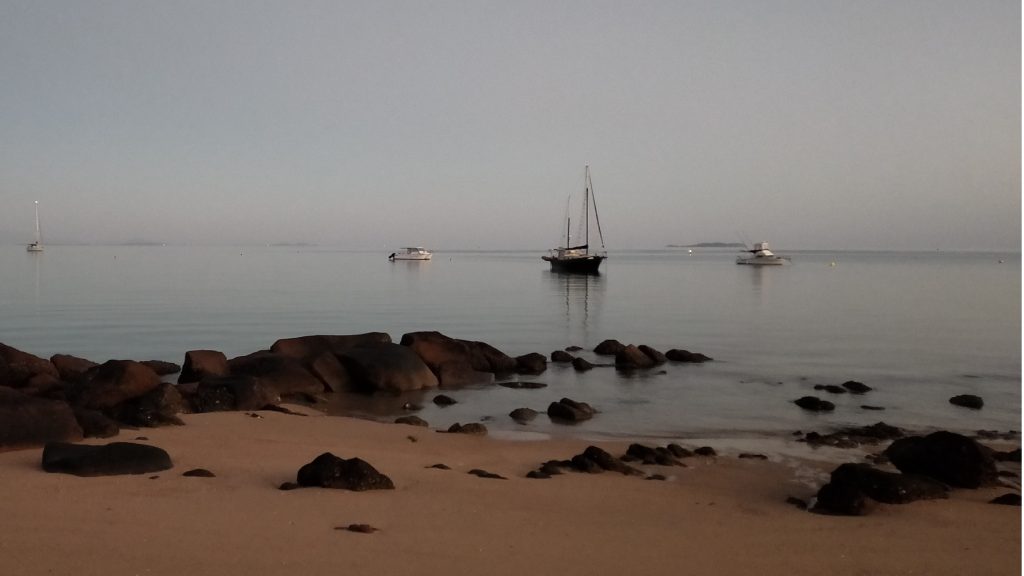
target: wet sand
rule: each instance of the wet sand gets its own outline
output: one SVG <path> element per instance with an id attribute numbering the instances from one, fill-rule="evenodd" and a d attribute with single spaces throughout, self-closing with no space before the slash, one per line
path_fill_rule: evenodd
<path id="1" fill-rule="evenodd" d="M 809 500 L 835 464 L 786 458 L 769 461 L 736 459 L 735 454 L 686 459 L 687 467 L 643 467 L 646 472 L 667 475 L 667 481 L 653 481 L 606 472 L 601 474 L 568 473 L 545 480 L 526 479 L 524 474 L 550 459 L 567 459 L 589 445 L 575 440 L 514 441 L 441 433 L 417 427 L 317 415 L 227 412 L 183 416 L 187 426 L 122 431 L 119 437 L 89 443 L 141 440 L 169 451 L 175 468 L 150 475 L 86 478 L 42 472 L 39 449 L 0 453 L 0 556 L 7 574 L 221 574 L 740 574 L 1020 574 L 1021 562 L 1021 508 L 986 503 L 1009 489 L 957 490 L 949 500 L 917 502 L 902 506 L 878 505 L 870 515 L 852 518 L 811 514 L 785 502 L 788 495 Z M 356 492 L 320 489 L 279 490 L 301 467 L 323 452 L 365 460 L 395 481 L 395 491 Z M 508 480 L 485 479 L 465 473 L 474 467 L 502 475 Z M 337 528 L 367 523 L 379 530 L 366 535 Z M 183 471 L 206 467 L 216 478 L 182 477 Z M 615 456 L 623 453 L 627 444 L 599 443 Z M 427 468 L 440 462 L 452 470 Z"/>

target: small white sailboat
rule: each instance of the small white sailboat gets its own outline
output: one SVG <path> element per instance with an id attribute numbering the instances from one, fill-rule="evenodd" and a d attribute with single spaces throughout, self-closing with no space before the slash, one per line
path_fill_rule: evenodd
<path id="1" fill-rule="evenodd" d="M 35 200 L 35 230 L 34 241 L 26 246 L 26 250 L 29 252 L 43 252 L 43 247 L 41 235 L 38 206 L 39 202 Z"/>
<path id="2" fill-rule="evenodd" d="M 421 261 L 430 260 L 433 254 L 422 247 L 403 247 L 389 255 L 389 260 L 414 260 Z"/>

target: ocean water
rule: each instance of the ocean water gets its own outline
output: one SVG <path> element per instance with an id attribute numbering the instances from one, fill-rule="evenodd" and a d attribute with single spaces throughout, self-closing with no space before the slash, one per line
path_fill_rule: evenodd
<path id="1" fill-rule="evenodd" d="M 456 338 L 486 341 L 512 356 L 582 345 L 588 351 L 606 337 L 666 350 L 680 347 L 712 356 L 715 361 L 699 365 L 671 363 L 646 372 L 622 373 L 608 367 L 582 373 L 552 363 L 543 375 L 526 378 L 549 385 L 536 391 L 493 386 L 445 391 L 460 403 L 441 409 L 430 402 L 435 392 L 394 397 L 337 396 L 330 410 L 385 420 L 393 419 L 407 401 L 425 406 L 419 414 L 435 427 L 484 419 L 493 433 L 524 438 L 549 436 L 677 438 L 771 436 L 881 421 L 913 429 L 1021 430 L 1021 254 L 791 251 L 793 265 L 777 268 L 737 267 L 733 250 L 612 251 L 599 276 L 567 276 L 550 272 L 538 252 L 437 251 L 431 262 L 388 262 L 387 253 L 313 247 L 49 246 L 43 254 L 30 254 L 18 245 L 0 249 L 0 342 L 45 357 L 61 352 L 100 361 L 113 358 L 158 359 L 181 363 L 187 349 L 220 349 L 230 357 L 268 348 L 276 339 L 301 335 L 388 332 L 396 342 L 406 331 L 437 330 Z M 577 426 L 554 425 L 544 416 L 523 427 L 506 416 L 518 406 L 542 410 L 562 396 L 591 403 L 601 414 Z M 875 388 L 867 395 L 833 395 L 813 390 L 814 384 L 837 384 L 855 379 Z M 813 394 L 836 403 L 833 413 L 815 414 L 798 409 L 791 400 Z M 980 412 L 949 405 L 948 398 L 961 393 L 979 394 L 987 403 Z M 861 405 L 882 406 L 884 411 L 866 411 Z"/>

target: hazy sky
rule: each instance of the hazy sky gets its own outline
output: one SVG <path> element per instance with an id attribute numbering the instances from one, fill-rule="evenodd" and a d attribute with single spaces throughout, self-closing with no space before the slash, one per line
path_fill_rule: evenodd
<path id="1" fill-rule="evenodd" d="M 1019 0 L 779 0 L 347 2 L 0 0 L 0 243 L 31 240 L 33 200 L 39 199 L 46 241 L 246 243 L 305 242 L 363 248 L 416 244 L 437 248 L 547 248 L 561 239 L 567 194 L 582 190 L 584 164 L 591 168 L 607 246 L 612 250 L 704 241 L 767 240 L 784 249 L 1019 249 L 1021 245 L 1021 6 Z"/>

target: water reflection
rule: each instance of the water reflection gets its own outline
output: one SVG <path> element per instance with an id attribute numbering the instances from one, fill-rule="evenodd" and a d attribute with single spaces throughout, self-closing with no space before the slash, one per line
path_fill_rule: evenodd
<path id="1" fill-rule="evenodd" d="M 601 276 L 597 274 L 576 274 L 548 271 L 544 273 L 550 287 L 557 293 L 564 302 L 564 315 L 567 322 L 580 321 L 583 326 L 587 325 L 592 313 L 592 305 L 596 305 L 600 301 L 604 291 L 604 284 Z"/>

